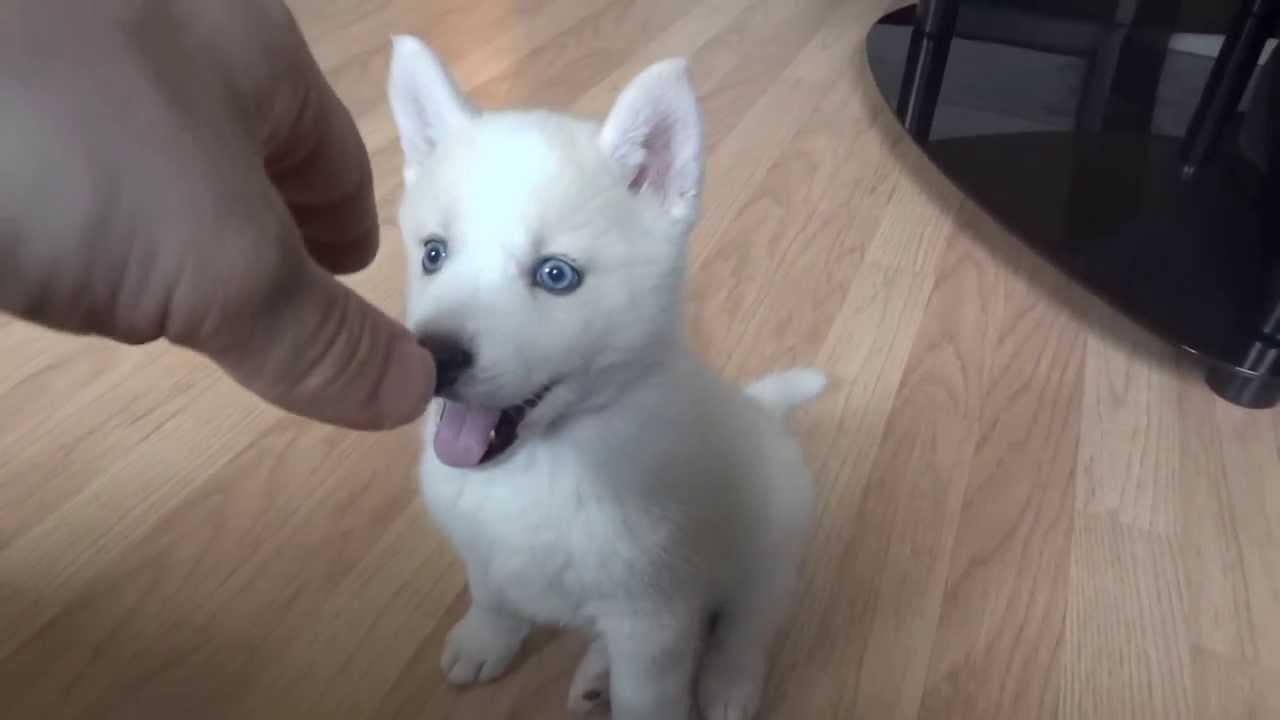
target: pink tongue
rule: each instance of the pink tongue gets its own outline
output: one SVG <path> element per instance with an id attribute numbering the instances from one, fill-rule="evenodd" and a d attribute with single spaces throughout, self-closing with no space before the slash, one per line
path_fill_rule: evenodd
<path id="1" fill-rule="evenodd" d="M 446 401 L 443 414 L 438 425 L 434 443 L 436 455 L 444 464 L 457 468 L 468 468 L 478 465 L 489 446 L 491 433 L 497 425 L 500 415 L 500 410 L 467 405 Z"/>

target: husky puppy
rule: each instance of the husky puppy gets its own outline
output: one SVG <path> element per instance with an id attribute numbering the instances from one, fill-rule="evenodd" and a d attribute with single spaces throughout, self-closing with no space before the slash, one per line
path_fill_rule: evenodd
<path id="1" fill-rule="evenodd" d="M 462 97 L 436 55 L 419 40 L 402 36 L 394 38 L 388 93 L 404 151 L 404 193 L 399 219 L 409 261 L 406 323 L 437 357 L 440 400 L 428 414 L 420 474 L 425 503 L 464 561 L 472 605 L 448 635 L 441 665 L 449 680 L 460 685 L 493 680 L 507 669 L 533 623 L 559 624 L 583 630 L 593 639 L 570 687 L 569 706 L 577 714 L 608 703 L 616 720 L 684 720 L 700 710 L 706 720 L 746 720 L 758 711 L 773 639 L 784 622 L 810 532 L 811 480 L 800 451 L 784 426 L 786 411 L 819 395 L 827 379 L 818 369 L 793 369 L 759 379 L 742 391 L 721 380 L 694 357 L 686 343 L 682 313 L 687 237 L 698 215 L 703 166 L 701 118 L 683 60 L 667 60 L 645 69 L 623 89 L 602 125 L 543 110 L 481 112 Z"/>

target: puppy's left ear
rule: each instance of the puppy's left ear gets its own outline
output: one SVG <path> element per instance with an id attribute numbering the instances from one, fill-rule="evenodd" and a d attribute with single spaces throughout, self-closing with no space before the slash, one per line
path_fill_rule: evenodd
<path id="1" fill-rule="evenodd" d="M 657 63 L 637 75 L 621 92 L 603 125 L 600 136 L 601 147 L 618 166 L 631 191 L 653 193 L 672 217 L 689 222 L 697 215 L 703 173 L 702 124 L 696 97 L 688 77 L 687 63 L 679 58 Z"/>

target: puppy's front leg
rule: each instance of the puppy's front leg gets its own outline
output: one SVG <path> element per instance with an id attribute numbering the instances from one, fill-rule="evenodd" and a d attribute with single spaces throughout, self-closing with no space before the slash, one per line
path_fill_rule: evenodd
<path id="1" fill-rule="evenodd" d="M 459 685 L 488 682 L 503 674 L 519 650 L 530 628 L 529 621 L 506 610 L 484 581 L 468 572 L 471 604 L 466 614 L 449 632 L 441 660 L 441 667 L 451 683 Z"/>
<path id="2" fill-rule="evenodd" d="M 686 720 L 692 717 L 693 680 L 701 643 L 700 631 L 702 619 L 701 613 L 672 611 L 666 614 L 622 615 L 602 621 L 601 627 L 608 649 L 610 672 L 610 694 L 614 720 Z"/>

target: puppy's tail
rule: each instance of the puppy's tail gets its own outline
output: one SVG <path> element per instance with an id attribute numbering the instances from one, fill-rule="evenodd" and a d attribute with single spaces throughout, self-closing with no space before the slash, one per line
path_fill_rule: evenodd
<path id="1" fill-rule="evenodd" d="M 793 409 L 818 397 L 826 387 L 829 379 L 825 372 L 815 368 L 794 368 L 762 376 L 745 387 L 744 392 L 773 412 L 784 417 Z"/>

